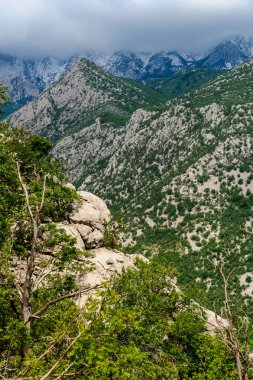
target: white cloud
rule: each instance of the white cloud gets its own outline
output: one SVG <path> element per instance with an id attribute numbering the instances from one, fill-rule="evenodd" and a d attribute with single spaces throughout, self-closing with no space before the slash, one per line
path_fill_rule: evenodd
<path id="1" fill-rule="evenodd" d="M 0 30 L 0 52 L 4 53 L 33 56 L 48 55 L 64 56 L 87 49 L 136 49 L 140 50 L 155 49 L 186 49 L 195 51 L 208 48 L 222 40 L 238 34 L 253 35 L 253 25 L 252 21 L 253 9 L 253 0 L 248 0 L 0 0 L 1 17 Z"/>

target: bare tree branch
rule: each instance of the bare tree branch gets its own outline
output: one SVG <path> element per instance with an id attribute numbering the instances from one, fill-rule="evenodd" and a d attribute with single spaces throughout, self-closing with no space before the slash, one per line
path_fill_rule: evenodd
<path id="1" fill-rule="evenodd" d="M 63 376 L 66 376 L 67 371 L 72 367 L 74 363 L 70 363 L 69 365 L 61 374 L 57 375 L 56 380 L 60 380 Z"/>
<path id="2" fill-rule="evenodd" d="M 31 219 L 32 221 L 34 218 L 33 213 L 31 208 L 29 200 L 29 196 L 26 184 L 24 182 L 21 175 L 19 162 L 16 162 L 17 171 L 18 175 L 19 181 L 24 192 L 26 201 L 26 205 Z"/>
<path id="3" fill-rule="evenodd" d="M 224 299 L 224 316 L 227 321 L 227 326 L 224 326 L 219 322 L 216 313 L 216 320 L 218 327 L 217 329 L 221 337 L 222 342 L 227 348 L 234 358 L 236 363 L 239 380 L 246 380 L 248 371 L 250 364 L 250 353 L 249 338 L 248 333 L 249 324 L 248 320 L 240 318 L 240 325 L 238 329 L 234 326 L 234 316 L 230 306 L 228 285 L 229 287 L 229 280 L 235 269 L 231 270 L 227 276 L 224 273 L 222 263 L 215 266 L 213 262 L 209 260 L 216 268 L 218 267 L 220 273 L 223 281 Z M 241 341 L 239 337 L 242 330 L 244 333 L 244 342 Z"/>
<path id="4" fill-rule="evenodd" d="M 38 278 L 36 282 L 33 286 L 33 288 L 31 292 L 31 295 L 33 295 L 37 289 L 38 289 L 40 284 L 42 283 L 45 278 L 53 272 L 53 268 L 49 268 L 51 269 L 47 271 L 46 272 L 47 266 L 43 272 L 42 272 L 40 277 Z M 53 265 L 53 264 L 55 260 L 56 259 L 53 259 L 51 265 Z M 50 260 L 47 261 L 50 262 Z"/>
<path id="5" fill-rule="evenodd" d="M 84 333 L 79 333 L 66 349 L 61 356 L 56 362 L 50 369 L 40 380 L 46 380 L 53 372 L 65 357 L 73 346 L 78 340 L 82 335 Z"/>
<path id="6" fill-rule="evenodd" d="M 20 184 L 25 196 L 26 206 L 31 220 L 32 226 L 32 235 L 31 248 L 27 258 L 27 265 L 25 275 L 25 279 L 22 287 L 16 287 L 19 294 L 22 307 L 22 316 L 23 320 L 27 326 L 28 330 L 31 331 L 31 321 L 32 309 L 31 305 L 32 287 L 32 279 L 34 274 L 35 266 L 36 250 L 38 243 L 38 234 L 40 222 L 40 215 L 44 205 L 46 187 L 46 183 L 47 175 L 44 176 L 43 185 L 42 195 L 41 197 L 40 206 L 36 205 L 36 212 L 34 213 L 31 206 L 28 193 L 27 186 L 24 181 L 21 174 L 19 162 L 16 162 L 17 171 L 18 177 Z"/>

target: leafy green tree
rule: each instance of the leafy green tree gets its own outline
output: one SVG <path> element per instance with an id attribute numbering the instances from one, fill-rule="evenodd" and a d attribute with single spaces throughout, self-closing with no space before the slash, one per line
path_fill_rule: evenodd
<path id="1" fill-rule="evenodd" d="M 0 325 L 0 352 L 2 360 L 0 367 L 5 369 L 9 367 L 8 362 L 15 367 L 19 366 L 32 349 L 36 338 L 42 342 L 46 340 L 43 331 L 48 331 L 49 337 L 57 324 L 46 327 L 45 323 L 51 313 L 57 314 L 64 304 L 75 309 L 72 298 L 84 290 L 77 288 L 74 278 L 77 271 L 85 273 L 87 266 L 75 261 L 81 253 L 75 246 L 75 239 L 69 237 L 64 230 L 57 228 L 55 223 L 67 218 L 77 197 L 76 192 L 64 186 L 66 179 L 59 163 L 51 159 L 50 152 L 52 147 L 51 143 L 40 137 L 33 136 L 21 129 L 14 128 L 2 122 L 0 126 L 0 210 L 0 252 L 1 256 L 0 279 L 1 318 Z M 59 318 L 64 321 L 65 315 Z"/>
<path id="2" fill-rule="evenodd" d="M 3 114 L 4 113 L 3 108 L 7 101 L 11 100 L 10 99 L 7 94 L 8 89 L 5 85 L 0 82 L 0 114 Z"/>
<path id="3" fill-rule="evenodd" d="M 70 355 L 73 371 L 76 379 L 127 379 L 131 378 L 152 379 L 187 379 L 228 380 L 237 379 L 236 369 L 233 359 L 227 351 L 225 346 L 214 338 L 206 334 L 206 328 L 202 320 L 192 311 L 189 303 L 177 290 L 171 281 L 175 274 L 172 268 L 153 259 L 151 263 L 137 262 L 137 268 L 128 270 L 116 280 L 113 287 L 104 292 L 101 296 L 103 300 L 99 315 L 92 323 L 92 328 L 80 338 Z"/>

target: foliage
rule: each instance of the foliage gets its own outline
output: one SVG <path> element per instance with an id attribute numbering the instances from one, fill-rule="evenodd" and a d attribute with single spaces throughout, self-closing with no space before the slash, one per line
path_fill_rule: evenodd
<path id="1" fill-rule="evenodd" d="M 188 301 L 178 293 L 172 284 L 171 279 L 175 274 L 172 268 L 165 263 L 161 264 L 156 258 L 149 264 L 142 261 L 137 261 L 135 269 L 126 270 L 120 278 L 116 278 L 112 287 L 109 283 L 106 289 L 100 292 L 100 302 L 95 298 L 90 300 L 79 317 L 73 323 L 67 332 L 73 338 L 74 333 L 79 337 L 64 359 L 59 361 L 62 350 L 58 353 L 56 347 L 41 360 L 36 362 L 32 359 L 27 361 L 27 370 L 30 376 L 44 374 L 56 363 L 54 374 L 66 373 L 72 373 L 74 379 L 119 379 L 123 380 L 131 378 L 146 379 L 184 379 L 231 380 L 237 378 L 233 361 L 226 349 L 221 343 L 205 333 L 205 327 L 203 321 L 192 311 Z M 59 343 L 66 347 L 65 338 L 60 338 Z M 79 323 L 80 335 L 75 332 Z"/>
<path id="2" fill-rule="evenodd" d="M 169 98 L 173 98 L 181 96 L 189 92 L 198 87 L 200 87 L 207 82 L 212 80 L 225 72 L 221 70 L 210 69 L 206 68 L 191 68 L 174 74 L 168 77 L 162 78 L 156 78 L 148 79 L 145 83 L 158 91 L 163 93 L 169 97 Z"/>
<path id="3" fill-rule="evenodd" d="M 212 310 L 214 302 L 219 309 L 222 305 L 223 296 L 221 280 L 210 265 L 209 259 L 216 260 L 224 259 L 228 272 L 235 267 L 230 292 L 233 305 L 249 316 L 252 324 L 253 318 L 253 305 L 252 290 L 244 275 L 253 271 L 252 238 L 253 217 L 252 204 L 252 150 L 253 144 L 252 99 L 252 61 L 247 63 L 216 78 L 179 98 L 169 101 L 165 107 L 152 107 L 143 120 L 136 118 L 136 124 L 131 126 L 131 131 L 127 127 L 116 135 L 120 142 L 108 155 L 101 158 L 98 164 L 86 165 L 83 176 L 78 183 L 82 184 L 87 173 L 93 179 L 86 186 L 108 202 L 115 219 L 122 216 L 127 230 L 125 241 L 133 241 L 135 244 L 128 248 L 128 252 L 135 253 L 144 252 L 149 257 L 154 250 L 162 251 L 176 267 L 179 273 L 178 280 L 179 286 L 186 291 L 197 289 L 206 307 Z"/>
<path id="4" fill-rule="evenodd" d="M 73 201 L 77 199 L 76 192 L 64 186 L 66 179 L 60 164 L 49 156 L 53 144 L 41 137 L 33 136 L 24 130 L 11 127 L 4 123 L 0 123 L 0 131 L 0 251 L 1 257 L 0 280 L 0 311 L 1 315 L 0 328 L 0 340 L 1 370 L 5 368 L 18 368 L 32 348 L 36 349 L 39 339 L 41 347 L 48 342 L 48 336 L 57 330 L 59 323 L 64 323 L 66 316 L 63 311 L 66 307 L 75 311 L 76 307 L 68 295 L 78 290 L 74 280 L 76 274 L 79 270 L 84 274 L 87 269 L 86 263 L 81 264 L 75 261 L 81 253 L 75 246 L 75 239 L 69 237 L 63 229 L 58 229 L 54 223 L 67 218 L 72 208 Z M 29 310 L 31 318 L 26 319 L 25 309 Z M 54 316 L 58 318 L 57 322 L 53 322 Z"/>
<path id="5" fill-rule="evenodd" d="M 5 104 L 10 100 L 7 94 L 7 90 L 8 90 L 6 86 L 4 86 L 0 81 L 0 115 L 4 113 L 3 109 L 4 109 Z"/>
<path id="6" fill-rule="evenodd" d="M 110 222 L 105 224 L 104 239 L 104 246 L 107 247 L 114 249 L 122 250 L 122 248 L 120 240 L 120 236 L 123 232 L 125 227 L 121 219 L 111 221 Z"/>

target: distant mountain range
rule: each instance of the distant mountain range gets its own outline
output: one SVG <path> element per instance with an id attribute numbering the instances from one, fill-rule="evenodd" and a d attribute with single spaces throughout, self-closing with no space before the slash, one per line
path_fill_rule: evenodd
<path id="1" fill-rule="evenodd" d="M 197 56 L 177 51 L 139 52 L 141 53 L 129 52 L 115 52 L 111 54 L 107 54 L 102 52 L 87 52 L 82 56 L 92 61 L 110 73 L 117 76 L 141 81 L 153 78 L 160 78 L 171 77 L 172 75 L 188 68 L 203 68 L 225 70 L 234 68 L 251 58 L 253 55 L 253 40 L 242 37 L 238 37 L 224 42 L 201 56 Z M 13 100 L 9 105 L 6 111 L 8 114 L 24 105 L 38 96 L 44 90 L 46 86 L 56 81 L 80 56 L 73 56 L 64 60 L 49 57 L 38 60 L 27 60 L 4 55 L 0 55 L 0 81 L 4 82 L 10 89 L 10 95 Z"/>

